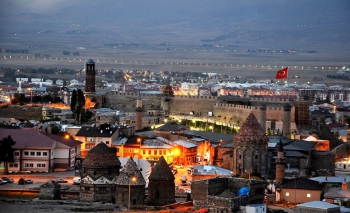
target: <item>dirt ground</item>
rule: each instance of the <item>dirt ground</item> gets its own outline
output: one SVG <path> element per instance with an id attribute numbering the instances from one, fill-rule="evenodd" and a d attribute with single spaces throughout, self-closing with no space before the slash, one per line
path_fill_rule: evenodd
<path id="1" fill-rule="evenodd" d="M 79 212 L 91 213 L 96 212 L 107 212 L 105 213 L 114 212 L 127 212 L 125 208 L 120 208 L 112 204 L 92 203 L 81 203 L 75 200 L 71 201 L 64 201 L 59 200 L 53 201 L 45 201 L 36 199 L 30 200 L 32 199 L 24 200 L 8 199 L 6 200 L 0 200 L 1 212 L 32 213 L 45 213 L 49 212 L 54 213 Z M 190 213 L 195 212 L 192 207 L 185 206 L 187 207 L 180 207 L 176 209 L 156 210 L 146 210 L 142 209 L 136 210 L 132 210 L 129 212 L 134 212 L 155 213 L 153 212 L 162 213 Z"/>
<path id="2" fill-rule="evenodd" d="M 4 108 L 0 108 L 0 117 L 11 118 L 25 119 L 32 120 L 39 120 L 42 118 L 42 114 L 41 107 L 33 107 L 22 105 L 24 106 L 9 105 L 9 106 Z"/>

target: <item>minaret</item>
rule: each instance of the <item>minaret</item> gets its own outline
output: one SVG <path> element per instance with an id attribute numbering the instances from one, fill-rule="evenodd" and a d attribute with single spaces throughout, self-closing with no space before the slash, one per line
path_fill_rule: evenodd
<path id="1" fill-rule="evenodd" d="M 262 104 L 260 107 L 260 118 L 259 122 L 264 132 L 266 133 L 266 104 Z"/>
<path id="2" fill-rule="evenodd" d="M 85 93 L 95 93 L 95 62 L 91 59 L 90 59 L 86 62 L 85 67 L 86 71 L 86 75 L 85 90 Z"/>
<path id="3" fill-rule="evenodd" d="M 287 103 L 283 105 L 284 111 L 283 128 L 283 136 L 287 138 L 290 138 L 290 131 L 291 127 L 290 129 L 291 119 L 291 108 L 292 106 L 288 103 Z"/>
<path id="4" fill-rule="evenodd" d="M 136 123 L 135 130 L 142 130 L 143 128 L 142 121 L 143 123 L 142 115 L 143 117 L 143 110 L 142 99 L 140 94 L 140 90 L 139 92 L 136 103 Z"/>
<path id="5" fill-rule="evenodd" d="M 280 138 L 277 156 L 276 163 L 276 184 L 278 184 L 282 181 L 285 176 L 285 168 L 286 160 L 285 162 L 284 152 L 283 148 L 282 139 Z"/>

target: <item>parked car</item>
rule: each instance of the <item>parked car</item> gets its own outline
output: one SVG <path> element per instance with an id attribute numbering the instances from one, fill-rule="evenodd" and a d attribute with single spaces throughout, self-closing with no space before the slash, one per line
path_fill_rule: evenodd
<path id="1" fill-rule="evenodd" d="M 27 184 L 27 182 L 24 178 L 20 178 L 18 182 L 18 185 L 23 185 Z"/>
<path id="2" fill-rule="evenodd" d="M 28 184 L 33 184 L 33 180 L 29 179 L 27 179 L 26 182 Z"/>
<path id="3" fill-rule="evenodd" d="M 0 178 L 5 181 L 7 181 L 7 183 L 12 183 L 15 181 L 11 178 L 5 177 Z"/>
<path id="4" fill-rule="evenodd" d="M 68 181 L 64 179 L 60 179 L 62 178 L 56 180 L 58 181 L 55 182 L 60 183 L 67 183 Z"/>
<path id="5" fill-rule="evenodd" d="M 187 189 L 186 188 L 185 193 L 187 193 L 191 194 L 191 189 Z"/>
<path id="6" fill-rule="evenodd" d="M 81 178 L 79 177 L 74 177 L 73 180 L 73 184 L 75 185 L 79 185 L 81 181 Z"/>
<path id="7" fill-rule="evenodd" d="M 1 178 L 0 181 L 0 185 L 1 185 L 5 184 Z"/>
<path id="8" fill-rule="evenodd" d="M 182 164 L 178 164 L 173 167 L 175 168 L 181 168 L 182 170 L 183 166 Z"/>

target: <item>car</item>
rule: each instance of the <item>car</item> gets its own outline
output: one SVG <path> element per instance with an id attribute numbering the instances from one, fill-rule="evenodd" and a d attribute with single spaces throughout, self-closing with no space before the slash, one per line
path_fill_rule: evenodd
<path id="1" fill-rule="evenodd" d="M 62 178 L 58 179 L 55 181 L 58 183 L 68 183 L 68 181 L 64 179 L 60 179 Z"/>
<path id="2" fill-rule="evenodd" d="M 176 168 L 178 169 L 178 168 L 182 169 L 183 167 L 183 165 L 182 164 L 178 164 L 173 167 Z"/>
<path id="3" fill-rule="evenodd" d="M 1 179 L 5 181 L 7 181 L 7 183 L 12 183 L 15 181 L 11 178 L 7 177 L 2 177 Z"/>
<path id="4" fill-rule="evenodd" d="M 26 184 L 33 184 L 33 180 L 29 179 L 27 179 L 26 182 Z"/>
<path id="5" fill-rule="evenodd" d="M 0 185 L 1 185 L 5 184 L 1 178 L 0 181 Z"/>
<path id="6" fill-rule="evenodd" d="M 191 189 L 187 189 L 186 188 L 185 193 L 191 194 Z"/>

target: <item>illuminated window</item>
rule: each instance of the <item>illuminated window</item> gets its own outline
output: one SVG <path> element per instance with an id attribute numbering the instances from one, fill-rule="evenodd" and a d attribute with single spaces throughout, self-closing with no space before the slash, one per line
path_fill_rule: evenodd
<path id="1" fill-rule="evenodd" d="M 311 196 L 311 194 L 307 194 L 307 197 L 310 198 Z"/>
<path id="2" fill-rule="evenodd" d="M 289 192 L 285 192 L 287 193 L 284 195 L 289 196 L 290 195 Z"/>

